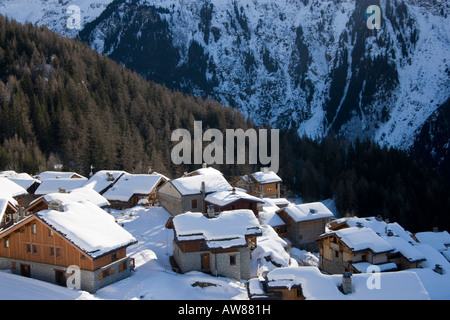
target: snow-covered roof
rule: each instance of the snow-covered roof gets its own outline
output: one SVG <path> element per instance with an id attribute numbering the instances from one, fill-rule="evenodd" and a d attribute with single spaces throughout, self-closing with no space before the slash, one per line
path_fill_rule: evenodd
<path id="1" fill-rule="evenodd" d="M 48 203 L 55 200 L 60 201 L 64 204 L 73 202 L 88 201 L 100 207 L 109 206 L 109 203 L 106 198 L 105 198 L 93 189 L 84 187 L 78 188 L 73 190 L 68 193 L 64 193 L 58 192 L 46 194 L 30 203 L 31 205 L 38 201 L 38 200 L 42 198 Z"/>
<path id="2" fill-rule="evenodd" d="M 209 194 L 205 197 L 205 201 L 218 206 L 221 207 L 228 205 L 239 200 L 246 200 L 261 203 L 265 203 L 262 199 L 252 196 L 244 192 L 235 189 L 234 191 L 219 191 Z"/>
<path id="3" fill-rule="evenodd" d="M 245 236 L 260 234 L 260 226 L 258 221 L 253 212 L 247 209 L 233 210 L 222 212 L 214 218 L 209 218 L 202 213 L 194 212 L 188 212 L 174 217 L 172 221 L 176 237 L 178 241 L 204 240 L 209 248 L 227 248 L 246 245 Z"/>
<path id="4" fill-rule="evenodd" d="M 393 235 L 401 237 L 407 241 L 409 241 L 412 239 L 409 232 L 408 232 L 401 226 L 397 222 L 392 223 L 388 223 L 380 218 L 378 217 L 346 217 L 337 219 L 332 223 L 336 225 L 341 224 L 345 224 L 350 227 L 363 226 L 371 229 L 379 235 L 386 235 L 389 230 Z"/>
<path id="5" fill-rule="evenodd" d="M 263 212 L 259 214 L 259 218 L 262 225 L 268 225 L 272 227 L 282 226 L 286 224 L 276 212 L 280 209 L 275 203 L 273 198 L 263 198 L 264 202 L 265 202 L 263 206 Z"/>
<path id="6" fill-rule="evenodd" d="M 228 182 L 222 175 L 212 174 L 206 175 L 199 175 L 174 179 L 169 182 L 179 191 L 181 195 L 200 194 L 201 190 L 202 182 L 205 182 L 205 190 L 206 194 L 218 191 L 232 190 L 232 186 Z"/>
<path id="7" fill-rule="evenodd" d="M 130 233 L 116 223 L 114 217 L 103 210 L 96 205 L 88 201 L 78 201 L 64 204 L 64 211 L 46 210 L 41 211 L 35 214 L 36 217 L 43 221 L 91 257 L 95 258 L 119 248 L 133 244 L 137 241 Z"/>
<path id="8" fill-rule="evenodd" d="M 392 245 L 381 237 L 375 233 L 372 229 L 363 227 L 350 227 L 322 235 L 321 237 L 326 236 L 331 234 L 335 234 L 344 244 L 354 252 L 366 250 L 370 250 L 375 253 L 379 253 L 392 251 L 396 249 Z"/>
<path id="9" fill-rule="evenodd" d="M 0 177 L 5 177 L 24 188 L 26 190 L 32 185 L 35 183 L 40 183 L 40 181 L 34 178 L 30 175 L 26 173 L 18 173 L 14 171 L 10 170 L 6 171 L 4 171 L 0 172 Z"/>
<path id="10" fill-rule="evenodd" d="M 312 220 L 319 219 L 329 218 L 333 217 L 333 213 L 321 202 L 311 202 L 313 203 L 297 204 L 292 203 L 278 211 L 285 211 L 295 222 L 299 222 Z"/>
<path id="11" fill-rule="evenodd" d="M 427 231 L 429 232 L 420 232 L 415 234 L 415 236 L 421 243 L 425 243 L 430 245 L 440 252 L 447 250 L 447 246 L 449 246 L 450 244 L 450 235 L 447 231 L 443 231 L 439 232 Z"/>
<path id="12" fill-rule="evenodd" d="M 363 273 L 369 273 L 376 270 L 377 272 L 381 272 L 392 271 L 397 270 L 397 266 L 396 264 L 392 262 L 388 263 L 380 264 L 375 265 L 368 262 L 362 261 L 364 262 L 350 262 L 350 263 L 358 272 Z"/>
<path id="13" fill-rule="evenodd" d="M 103 194 L 105 198 L 111 201 L 120 201 L 127 202 L 135 194 L 143 194 L 147 195 L 150 194 L 162 179 L 166 180 L 162 175 L 156 174 L 134 174 L 124 173 L 118 180 L 114 185 Z"/>
<path id="14" fill-rule="evenodd" d="M 409 242 L 402 238 L 397 236 L 382 236 L 388 242 L 395 248 L 394 252 L 399 252 L 410 262 L 424 261 L 426 259 L 425 255 L 416 248 L 417 246 L 414 241 L 410 240 Z"/>
<path id="15" fill-rule="evenodd" d="M 350 217 L 348 218 L 341 218 L 334 221 L 335 224 L 342 224 L 344 223 L 351 228 L 366 228 L 372 230 L 380 237 L 389 243 L 394 248 L 393 252 L 400 252 L 407 260 L 411 262 L 424 261 L 427 257 L 416 248 L 418 244 L 402 226 L 395 222 L 393 223 L 388 223 L 379 218 L 373 217 L 357 218 L 359 217 Z"/>
<path id="16" fill-rule="evenodd" d="M 124 174 L 129 174 L 125 171 L 117 170 L 102 170 L 97 172 L 91 177 L 89 179 L 86 183 L 85 186 L 91 188 L 100 193 L 103 191 L 116 181 Z"/>
<path id="17" fill-rule="evenodd" d="M 34 177 L 42 181 L 49 179 L 69 179 L 75 176 L 76 177 L 75 179 L 79 178 L 83 178 L 85 179 L 87 178 L 75 172 L 71 172 L 53 171 L 46 171 L 41 173 Z"/>
<path id="18" fill-rule="evenodd" d="M 271 171 L 261 171 L 253 173 L 251 175 L 258 183 L 263 184 L 278 182 L 282 182 L 282 180 L 275 172 Z"/>
<path id="19" fill-rule="evenodd" d="M 337 287 L 342 284 L 342 275 L 328 275 L 321 273 L 317 267 L 311 267 L 303 266 L 301 267 L 295 267 L 277 268 L 271 271 L 267 275 L 267 286 L 272 287 L 280 287 L 291 288 L 296 285 L 301 285 L 303 295 L 308 300 L 347 300 L 351 299 L 362 300 L 426 300 L 430 299 L 429 295 L 422 282 L 416 273 L 408 270 L 395 272 L 380 273 L 380 287 L 375 290 L 367 284 L 373 274 L 369 273 L 353 274 L 351 278 L 353 291 L 347 294 L 343 294 Z"/>
<path id="20" fill-rule="evenodd" d="M 59 178 L 55 179 L 47 179 L 43 181 L 35 191 L 35 195 L 43 195 L 51 193 L 58 192 L 60 188 L 64 188 L 66 192 L 79 188 L 83 187 L 88 180 L 85 178 L 74 178 L 76 179 L 68 178 Z"/>
<path id="21" fill-rule="evenodd" d="M 187 174 L 190 175 L 195 174 L 195 173 L 199 175 L 215 174 L 219 175 L 223 175 L 222 172 L 214 168 L 210 167 L 202 167 Z"/>
<path id="22" fill-rule="evenodd" d="M 22 187 L 16 183 L 7 178 L 3 177 L 0 177 L 0 196 L 8 198 L 12 197 L 16 197 L 28 194 L 28 192 Z"/>

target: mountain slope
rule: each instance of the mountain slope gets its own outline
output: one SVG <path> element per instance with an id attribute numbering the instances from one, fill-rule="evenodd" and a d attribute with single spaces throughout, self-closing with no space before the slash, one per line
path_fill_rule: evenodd
<path id="1" fill-rule="evenodd" d="M 97 17 L 107 6 L 113 0 L 0 0 L 0 13 L 23 24 L 28 22 L 42 26 L 43 25 L 56 32 L 62 35 L 70 37 L 76 37 L 78 33 L 83 26 Z M 80 16 L 79 26 L 75 23 L 79 21 L 68 20 L 76 17 L 72 16 L 74 12 L 69 7 L 76 6 L 80 8 Z"/>
<path id="2" fill-rule="evenodd" d="M 320 138 L 333 131 L 349 138 L 368 137 L 384 145 L 407 149 L 412 146 L 418 131 L 426 120 L 449 96 L 449 75 L 450 31 L 448 27 L 448 6 L 445 2 L 385 0 L 377 1 L 323 1 L 313 0 L 295 1 L 251 0 L 235 1 L 169 1 L 128 1 L 116 0 L 96 19 L 85 27 L 79 36 L 98 51 L 104 53 L 150 79 L 195 95 L 209 96 L 244 111 L 259 123 L 269 123 L 278 127 L 297 127 L 300 135 Z M 366 25 L 366 7 L 379 4 L 383 12 L 381 30 L 370 30 Z"/>

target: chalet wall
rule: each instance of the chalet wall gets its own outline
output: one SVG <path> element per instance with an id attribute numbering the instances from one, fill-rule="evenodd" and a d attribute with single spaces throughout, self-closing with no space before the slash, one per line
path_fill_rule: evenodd
<path id="1" fill-rule="evenodd" d="M 244 199 L 240 199 L 228 205 L 227 205 L 220 207 L 216 205 L 214 205 L 215 212 L 244 209 L 251 209 L 257 218 L 259 214 L 257 207 L 257 202 L 251 201 Z M 203 212 L 206 213 L 207 207 L 210 203 L 206 201 L 205 203 L 205 207 Z"/>
<path id="2" fill-rule="evenodd" d="M 174 216 L 182 213 L 182 204 L 181 195 L 170 182 L 169 182 L 160 187 L 158 191 L 157 196 L 159 202 L 168 212 Z"/>
<path id="3" fill-rule="evenodd" d="M 264 197 L 273 198 L 279 198 L 280 196 L 280 184 L 278 183 L 269 183 L 260 185 L 258 182 L 257 185 L 256 190 L 262 190 Z"/>
<path id="4" fill-rule="evenodd" d="M 85 270 L 94 270 L 93 260 L 83 255 L 80 250 L 75 247 L 57 232 L 53 230 L 36 217 L 32 217 L 25 223 L 15 230 L 0 238 L 0 257 L 54 265 L 63 266 L 76 265 Z M 8 239 L 8 246 L 4 243 Z"/>
<path id="5" fill-rule="evenodd" d="M 188 212 L 188 211 L 193 212 L 205 212 L 204 194 L 196 194 L 194 195 L 186 195 L 182 196 L 182 209 L 181 213 Z M 196 202 L 196 206 L 193 206 L 193 200 L 197 201 Z"/>
<path id="6" fill-rule="evenodd" d="M 111 264 L 103 267 L 94 271 L 84 270 L 80 270 L 80 289 L 94 294 L 98 289 L 130 276 L 131 274 L 130 262 L 128 257 L 122 259 L 118 260 Z M 53 265 L 24 260 L 12 259 L 0 257 L 0 269 L 5 270 L 11 270 L 13 274 L 21 275 L 21 266 L 25 265 L 29 267 L 30 273 L 30 277 L 38 280 L 45 281 L 50 283 L 57 284 L 56 271 L 62 271 L 66 276 L 67 267 L 63 266 Z M 64 277 L 64 285 L 66 279 Z"/>
<path id="7" fill-rule="evenodd" d="M 355 252 L 352 251 L 346 246 L 335 236 L 330 236 L 321 239 L 319 244 L 320 262 L 320 268 L 324 271 L 333 274 L 341 273 L 347 271 L 351 271 L 352 269 L 350 262 L 368 262 L 372 264 L 381 264 L 390 262 L 386 253 L 382 253 L 374 254 L 371 250 L 366 250 Z"/>
<path id="8" fill-rule="evenodd" d="M 179 267 L 181 272 L 184 273 L 191 271 L 198 271 L 209 272 L 214 275 L 222 276 L 238 280 L 243 279 L 247 280 L 250 279 L 250 248 L 246 247 L 231 249 L 223 251 L 207 251 L 183 252 L 175 241 L 173 243 L 173 256 Z M 202 269 L 202 254 L 206 253 L 209 253 L 209 269 Z M 230 256 L 233 256 L 233 264 L 230 263 Z"/>
<path id="9" fill-rule="evenodd" d="M 316 241 L 315 241 L 319 236 L 325 232 L 325 226 L 329 219 L 317 219 L 296 223 L 285 211 L 281 210 L 278 213 L 282 220 L 286 223 L 287 237 L 292 243 L 292 245 L 298 248 L 306 250 L 312 252 L 318 252 L 318 245 Z"/>

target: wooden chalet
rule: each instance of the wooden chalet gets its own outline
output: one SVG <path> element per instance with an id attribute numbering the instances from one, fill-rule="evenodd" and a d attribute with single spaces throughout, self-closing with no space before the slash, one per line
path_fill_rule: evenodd
<path id="1" fill-rule="evenodd" d="M 380 266 L 381 271 L 403 270 L 420 267 L 421 263 L 426 260 L 425 255 L 416 248 L 417 242 L 411 233 L 406 232 L 398 223 L 389 223 L 389 221 L 383 221 L 380 215 L 376 217 L 366 217 L 362 218 L 356 217 L 342 218 L 329 222 L 328 229 L 332 231 L 341 231 L 350 228 L 362 228 L 369 229 L 381 239 L 391 245 L 393 250 L 386 254 L 387 260 L 387 264 Z M 361 261 L 351 261 L 352 272 L 364 272 L 369 266 L 369 261 Z M 379 241 L 374 236 L 374 241 Z"/>
<path id="2" fill-rule="evenodd" d="M 358 266 L 359 263 L 365 266 L 376 265 L 383 270 L 389 270 L 396 269 L 395 264 L 389 264 L 388 254 L 396 250 L 390 243 L 376 234 L 372 229 L 363 227 L 352 227 L 326 233 L 317 238 L 319 245 L 319 252 L 320 256 L 319 263 L 319 268 L 327 273 L 334 274 L 348 272 L 361 272 Z"/>
<path id="3" fill-rule="evenodd" d="M 133 207 L 139 204 L 143 204 L 152 206 L 157 204 L 157 189 L 169 180 L 161 174 L 134 174 L 124 173 L 117 179 L 118 180 L 102 194 L 110 203 L 110 207 L 121 210 Z"/>
<path id="4" fill-rule="evenodd" d="M 64 205 L 35 213 L 26 217 L 10 227 L 0 231 L 0 269 L 9 269 L 13 273 L 65 286 L 67 277 L 66 273 L 69 266 L 77 266 L 80 270 L 80 289 L 94 293 L 97 289 L 129 276 L 135 262 L 126 256 L 126 248 L 137 242 L 135 238 L 121 227 L 117 225 L 112 217 L 97 206 L 87 201 L 73 201 Z"/>
<path id="5" fill-rule="evenodd" d="M 284 281 L 269 281 L 267 278 L 263 279 L 255 278 L 251 278 L 247 283 L 247 290 L 250 300 L 305 300 L 303 293 L 301 284 L 292 284 L 292 279 L 287 279 Z"/>
<path id="6" fill-rule="evenodd" d="M 277 174 L 272 171 L 269 171 L 268 168 L 262 168 L 262 170 L 251 174 L 240 177 L 232 181 L 231 184 L 235 187 L 240 188 L 246 190 L 250 194 L 258 197 L 265 198 L 280 198 L 281 192 L 281 184 L 282 180 Z"/>
<path id="7" fill-rule="evenodd" d="M 205 197 L 205 204 L 204 213 L 206 213 L 209 206 L 213 206 L 216 212 L 226 211 L 240 209 L 251 209 L 257 218 L 262 210 L 262 205 L 265 203 L 262 199 L 252 196 L 244 192 L 237 190 L 234 188 L 230 191 L 221 191 L 215 192 L 210 194 Z"/>
<path id="8" fill-rule="evenodd" d="M 250 267 L 251 253 L 257 246 L 257 237 L 262 234 L 258 221 L 252 211 L 248 210 L 239 210 L 225 211 L 217 214 L 211 211 L 207 214 L 187 212 L 169 219 L 166 227 L 174 230 L 173 253 L 173 260 L 177 269 L 183 273 L 196 270 L 219 276 L 223 276 L 239 280 L 250 278 Z"/>

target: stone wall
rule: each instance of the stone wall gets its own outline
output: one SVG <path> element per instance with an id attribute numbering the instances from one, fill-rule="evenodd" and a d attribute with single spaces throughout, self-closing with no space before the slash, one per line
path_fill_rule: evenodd
<path id="1" fill-rule="evenodd" d="M 74 289 L 79 287 L 82 290 L 94 293 L 99 289 L 103 287 L 128 277 L 131 275 L 131 270 L 128 256 L 109 265 L 94 271 L 81 270 L 79 275 L 74 275 L 78 280 L 73 285 Z M 5 258 L 0 257 L 0 269 L 8 269 L 15 274 L 21 275 L 21 265 L 26 265 L 30 266 L 30 274 L 31 278 L 56 284 L 56 271 L 62 271 L 68 279 L 70 277 L 66 274 L 68 267 L 59 266 L 40 263 L 29 261 Z M 104 271 L 108 271 L 108 276 L 99 276 L 99 274 L 103 274 Z M 123 267 L 125 263 L 126 267 L 124 269 Z"/>

